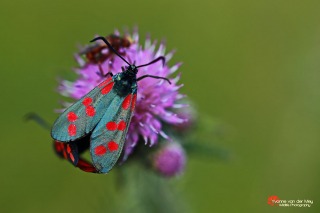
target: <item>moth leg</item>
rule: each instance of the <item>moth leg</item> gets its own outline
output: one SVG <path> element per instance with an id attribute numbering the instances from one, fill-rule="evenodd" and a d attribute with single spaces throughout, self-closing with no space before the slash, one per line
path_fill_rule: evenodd
<path id="1" fill-rule="evenodd" d="M 104 73 L 100 62 L 98 63 L 99 71 L 101 76 L 104 76 Z"/>
<path id="2" fill-rule="evenodd" d="M 111 72 L 106 73 L 103 77 L 107 77 L 109 74 L 112 78 L 113 77 L 113 73 Z"/>
<path id="3" fill-rule="evenodd" d="M 113 74 L 112 72 L 107 72 L 109 73 L 104 74 L 104 72 L 102 68 L 101 63 L 98 64 L 99 69 L 99 73 L 96 73 L 102 77 L 107 77 L 109 74 L 112 78 Z"/>
<path id="4" fill-rule="evenodd" d="M 143 79 L 148 77 L 157 79 L 161 79 L 165 80 L 170 84 L 171 84 L 170 80 L 167 78 L 158 76 L 150 75 L 144 75 L 142 76 L 138 78 L 137 77 L 137 81 L 139 81 Z"/>

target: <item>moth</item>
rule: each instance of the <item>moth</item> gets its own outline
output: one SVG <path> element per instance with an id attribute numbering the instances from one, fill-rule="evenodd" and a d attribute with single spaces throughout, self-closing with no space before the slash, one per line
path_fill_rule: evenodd
<path id="1" fill-rule="evenodd" d="M 101 173 L 108 173 L 114 166 L 120 157 L 126 138 L 132 115 L 134 111 L 137 98 L 137 82 L 147 77 L 152 78 L 165 80 L 171 84 L 168 78 L 151 75 L 144 75 L 137 78 L 138 69 L 142 67 L 150 65 L 160 61 L 165 64 L 165 57 L 161 56 L 146 64 L 140 65 L 131 64 L 109 43 L 105 37 L 99 36 L 90 42 L 101 40 L 119 57 L 129 66 L 122 67 L 122 71 L 114 75 L 110 72 L 104 75 L 106 79 L 96 87 L 75 103 L 66 109 L 55 121 L 51 130 L 51 135 L 54 140 L 55 149 L 57 153 L 70 161 L 76 166 L 85 171 Z M 89 167 L 86 162 L 79 158 L 77 149 L 78 145 L 82 141 L 89 141 L 89 147 L 93 168 Z"/>

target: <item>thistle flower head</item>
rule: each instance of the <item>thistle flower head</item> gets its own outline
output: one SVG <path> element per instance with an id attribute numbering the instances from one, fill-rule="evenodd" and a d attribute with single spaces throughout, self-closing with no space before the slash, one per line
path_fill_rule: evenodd
<path id="1" fill-rule="evenodd" d="M 186 158 L 185 153 L 183 149 L 180 144 L 175 142 L 170 142 L 172 143 L 166 143 L 166 145 L 162 146 L 154 155 L 152 161 L 154 170 L 156 171 L 163 176 L 168 177 L 170 177 L 175 176 L 180 174 L 184 171 L 186 162 Z"/>
<path id="2" fill-rule="evenodd" d="M 138 91 L 135 111 L 130 124 L 125 144 L 124 153 L 124 160 L 128 157 L 138 142 L 142 142 L 151 146 L 156 144 L 160 137 L 170 141 L 170 138 L 162 127 L 165 125 L 180 125 L 188 120 L 184 117 L 180 117 L 178 111 L 188 105 L 184 104 L 177 104 L 184 96 L 179 93 L 179 89 L 184 85 L 178 83 L 180 73 L 173 78 L 169 77 L 179 68 L 180 63 L 174 65 L 170 68 L 169 65 L 158 62 L 147 66 L 139 68 L 137 78 L 144 75 L 154 75 L 169 78 L 172 84 L 168 84 L 165 80 L 149 78 L 146 78 L 138 82 Z M 81 49 L 74 57 L 80 66 L 74 70 L 79 76 L 74 82 L 62 80 L 58 89 L 62 95 L 78 100 L 104 80 L 103 74 L 110 72 L 114 74 L 122 71 L 121 67 L 128 65 L 122 59 L 117 56 L 103 43 L 99 41 Z M 162 42 L 156 50 L 156 42 L 152 43 L 150 38 L 146 39 L 144 46 L 139 45 L 139 37 L 136 31 L 131 36 L 128 32 L 123 36 L 117 31 L 106 38 L 117 51 L 128 61 L 137 65 L 146 64 L 158 57 L 163 55 L 168 62 L 173 55 L 173 51 L 165 54 L 165 46 Z"/>

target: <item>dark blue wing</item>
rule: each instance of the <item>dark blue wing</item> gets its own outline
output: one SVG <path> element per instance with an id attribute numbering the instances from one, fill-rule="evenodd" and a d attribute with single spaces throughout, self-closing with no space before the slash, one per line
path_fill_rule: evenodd
<path id="1" fill-rule="evenodd" d="M 92 133 L 91 137 L 90 148 L 91 156 L 93 164 L 99 173 L 106 173 L 110 171 L 115 164 L 119 158 L 126 138 L 126 136 L 131 119 L 132 113 L 134 109 L 136 100 L 137 92 L 135 88 L 132 92 L 125 97 L 117 96 L 111 101 L 104 115 Z"/>
<path id="2" fill-rule="evenodd" d="M 73 141 L 82 137 L 83 137 L 93 130 L 96 125 L 102 118 L 109 106 L 112 101 L 117 95 L 112 89 L 114 84 L 113 78 L 109 78 L 103 82 L 71 106 L 64 111 L 58 118 L 55 122 L 52 128 L 51 135 L 53 139 L 63 142 Z"/>

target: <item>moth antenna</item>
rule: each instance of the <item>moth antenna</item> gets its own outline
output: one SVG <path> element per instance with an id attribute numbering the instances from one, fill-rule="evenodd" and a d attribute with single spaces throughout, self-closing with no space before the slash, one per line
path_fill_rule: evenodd
<path id="1" fill-rule="evenodd" d="M 161 56 L 157 58 L 150 62 L 149 63 L 137 66 L 137 68 L 138 68 L 150 65 L 157 62 L 157 61 L 162 60 L 162 63 L 163 67 L 166 61 L 164 56 Z"/>
<path id="2" fill-rule="evenodd" d="M 125 62 L 130 66 L 131 64 L 120 55 L 111 45 L 104 37 L 100 36 L 98 37 L 97 37 L 91 40 L 90 42 L 94 42 L 95 41 L 100 40 L 104 41 L 111 50 Z"/>

